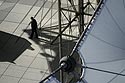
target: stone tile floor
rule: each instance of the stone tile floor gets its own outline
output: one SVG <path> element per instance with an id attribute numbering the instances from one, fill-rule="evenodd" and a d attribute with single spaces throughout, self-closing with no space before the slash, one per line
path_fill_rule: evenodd
<path id="1" fill-rule="evenodd" d="M 44 44 L 44 42 L 37 42 L 36 43 L 37 39 L 32 39 L 32 40 L 27 37 L 29 37 L 29 33 L 24 33 L 23 32 L 25 28 L 26 30 L 27 25 L 30 21 L 30 17 L 35 15 L 38 10 L 39 9 L 41 4 L 38 4 L 41 1 L 42 4 L 42 0 L 4 0 L 0 0 L 0 30 L 1 34 L 0 41 L 0 50 L 1 54 L 0 64 L 0 83 L 38 83 L 50 73 L 49 70 L 48 62 L 46 57 L 41 54 L 42 53 L 45 51 L 49 52 L 43 48 L 45 47 L 42 47 L 42 44 Z M 21 36 L 21 39 L 22 39 L 31 44 L 30 48 L 28 47 L 19 53 L 19 55 L 17 49 L 23 49 L 20 47 L 26 44 L 20 45 L 22 44 L 20 40 L 19 39 L 20 43 L 17 43 L 17 48 L 14 47 L 14 40 L 17 40 L 17 36 Z M 10 62 L 9 59 L 9 58 L 3 61 L 2 58 L 5 56 L 9 56 L 11 59 L 11 53 L 13 54 L 14 52 L 20 56 L 16 57 L 17 58 L 12 61 L 15 63 Z M 36 17 L 39 24 L 41 14 L 41 10 L 40 12 Z M 11 42 L 11 37 L 14 37 L 12 41 Z M 30 30 L 30 27 L 28 27 L 28 30 Z M 2 34 L 4 33 L 4 37 L 1 36 L 3 36 Z M 11 49 L 11 45 L 13 48 L 14 49 Z M 50 3 L 50 1 L 46 2 L 49 3 Z M 6 53 L 9 52 L 10 52 L 10 54 Z M 33 6 L 33 5 L 34 4 L 36 5 Z M 9 46 L 10 48 L 10 49 L 8 48 Z M 3 51 L 4 49 L 5 51 L 5 52 Z M 47 8 L 47 5 L 46 6 Z"/>

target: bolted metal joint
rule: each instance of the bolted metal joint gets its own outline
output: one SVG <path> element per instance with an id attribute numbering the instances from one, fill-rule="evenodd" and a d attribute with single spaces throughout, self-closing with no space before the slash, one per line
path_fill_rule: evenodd
<path id="1" fill-rule="evenodd" d="M 76 66 L 76 62 L 74 58 L 72 57 L 64 56 L 66 57 L 64 57 L 61 59 L 59 64 L 61 65 L 59 66 L 63 66 L 61 70 L 68 73 L 74 71 L 74 70 Z"/>

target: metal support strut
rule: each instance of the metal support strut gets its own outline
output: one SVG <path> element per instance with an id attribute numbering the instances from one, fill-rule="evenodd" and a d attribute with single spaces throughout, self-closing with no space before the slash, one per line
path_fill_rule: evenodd
<path id="1" fill-rule="evenodd" d="M 56 73 L 61 70 L 64 72 L 69 72 L 67 73 L 74 71 L 75 65 L 76 67 L 76 62 L 74 58 L 66 56 L 61 59 L 59 65 L 60 63 L 60 66 L 48 76 L 45 78 L 40 82 L 38 83 L 42 83 L 50 77 L 54 75 Z"/>

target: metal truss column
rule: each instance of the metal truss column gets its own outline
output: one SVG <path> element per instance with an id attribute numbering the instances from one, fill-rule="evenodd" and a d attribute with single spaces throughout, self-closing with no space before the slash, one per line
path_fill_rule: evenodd
<path id="1" fill-rule="evenodd" d="M 61 34 L 61 0 L 58 0 L 58 18 L 59 30 L 59 34 Z M 59 35 L 59 59 L 63 58 L 62 57 L 62 35 Z M 61 83 L 63 83 L 63 73 L 64 72 L 60 71 L 60 79 Z"/>
<path id="2" fill-rule="evenodd" d="M 84 0 L 78 0 L 78 4 L 79 14 L 79 30 L 80 36 L 84 30 L 84 3 L 83 5 Z"/>

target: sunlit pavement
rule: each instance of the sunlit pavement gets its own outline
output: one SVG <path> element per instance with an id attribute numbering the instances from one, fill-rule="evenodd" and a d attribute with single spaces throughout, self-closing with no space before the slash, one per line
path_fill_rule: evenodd
<path id="1" fill-rule="evenodd" d="M 30 17 L 35 15 L 36 13 L 39 9 L 43 2 L 40 0 L 0 0 L 0 30 L 1 34 L 0 39 L 0 62 L 0 83 L 38 83 L 49 74 L 50 69 L 49 71 L 48 63 L 47 59 L 51 59 L 51 57 L 49 58 L 47 58 L 41 54 L 47 53 L 50 54 L 48 49 L 45 49 L 42 45 L 46 44 L 45 43 L 39 40 L 42 38 L 39 35 L 39 39 L 34 39 L 36 38 L 31 39 L 27 38 L 29 37 L 30 30 L 30 26 L 26 29 L 27 26 L 30 21 Z M 38 22 L 40 21 L 41 12 L 35 17 Z M 19 39 L 18 36 L 21 36 Z M 49 0 L 48 3 L 50 3 Z M 33 5 L 33 9 L 32 7 Z M 24 48 L 25 46 L 25 50 Z M 46 6 L 47 8 L 47 5 Z"/>

